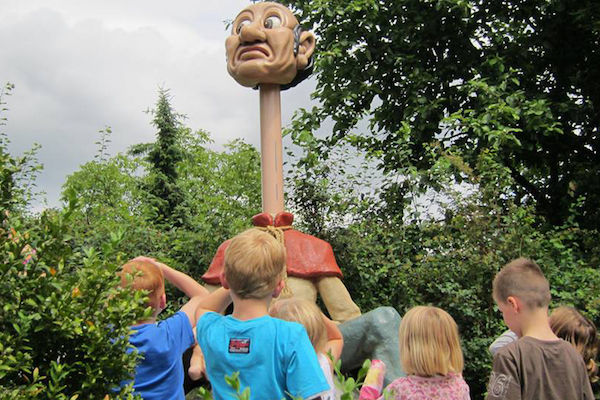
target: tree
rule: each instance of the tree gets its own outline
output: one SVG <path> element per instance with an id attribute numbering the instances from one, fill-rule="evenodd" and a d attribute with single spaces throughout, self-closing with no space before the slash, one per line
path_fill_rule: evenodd
<path id="1" fill-rule="evenodd" d="M 79 198 L 77 213 L 82 213 L 82 221 L 87 225 L 94 221 L 103 220 L 106 224 L 109 220 L 118 223 L 133 217 L 142 218 L 150 216 L 150 205 L 146 203 L 149 194 L 141 189 L 141 180 L 138 172 L 147 164 L 142 160 L 120 154 L 103 161 L 91 161 L 82 165 L 79 170 L 68 176 L 66 181 L 63 185 L 63 192 L 62 199 L 66 204 L 69 191 L 75 191 Z"/>
<path id="2" fill-rule="evenodd" d="M 170 104 L 170 98 L 168 90 L 160 88 L 155 110 L 151 111 L 154 117 L 152 123 L 158 129 L 156 142 L 149 145 L 139 145 L 133 147 L 131 153 L 135 155 L 144 153 L 148 154 L 146 158 L 150 165 L 150 172 L 146 188 L 152 197 L 153 205 L 156 210 L 155 220 L 159 223 L 167 223 L 175 226 L 179 226 L 184 223 L 185 217 L 181 205 L 184 200 L 184 194 L 179 186 L 177 168 L 178 164 L 183 158 L 178 139 L 182 126 L 180 120 L 182 116 L 175 113 Z"/>
<path id="3" fill-rule="evenodd" d="M 181 146 L 184 153 L 184 161 L 180 164 L 179 171 L 182 188 L 187 195 L 185 209 L 189 216 L 188 224 L 174 233 L 174 244 L 171 255 L 193 268 L 189 271 L 199 276 L 206 270 L 220 244 L 245 229 L 251 227 L 251 217 L 261 211 L 260 170 L 260 153 L 252 146 L 240 140 L 235 140 L 225 145 L 223 152 L 210 149 L 211 140 L 208 133 L 201 130 L 194 132 L 183 130 Z"/>
<path id="4" fill-rule="evenodd" d="M 412 168 L 427 170 L 441 154 L 451 154 L 462 159 L 471 168 L 476 168 L 477 156 L 490 147 L 495 149 L 498 161 L 507 168 L 514 179 L 515 202 L 533 205 L 554 226 L 567 220 L 571 206 L 583 198 L 580 222 L 589 227 L 600 227 L 600 62 L 600 3 L 592 0 L 510 0 L 291 0 L 283 2 L 296 7 L 305 23 L 315 27 L 320 47 L 315 64 L 317 87 L 313 97 L 321 103 L 312 109 L 299 112 L 291 128 L 294 141 L 325 158 L 330 148 L 344 139 L 378 159 L 382 171 L 402 174 Z M 313 134 L 328 117 L 334 121 L 333 132 L 322 140 Z M 357 123 L 366 118 L 369 122 L 368 132 L 358 132 Z M 435 182 L 424 180 L 421 187 L 439 189 Z M 454 177 L 460 181 L 466 176 L 457 168 Z M 397 195 L 403 195 L 403 188 L 393 187 Z"/>

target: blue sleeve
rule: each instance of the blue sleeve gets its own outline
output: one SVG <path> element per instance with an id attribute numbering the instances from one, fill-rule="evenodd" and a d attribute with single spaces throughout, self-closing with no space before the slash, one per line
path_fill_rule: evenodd
<path id="1" fill-rule="evenodd" d="M 330 389 L 326 379 L 318 361 L 317 356 L 305 330 L 302 327 L 293 333 L 295 334 L 291 337 L 290 344 L 292 347 L 286 374 L 286 382 L 287 390 L 292 396 L 307 399 L 311 398 Z"/>
<path id="2" fill-rule="evenodd" d="M 171 343 L 171 347 L 179 354 L 182 354 L 195 343 L 193 332 L 193 330 L 190 324 L 189 319 L 185 313 L 180 311 L 172 316 L 160 322 L 160 324 L 164 326 L 168 334 L 168 339 Z"/>

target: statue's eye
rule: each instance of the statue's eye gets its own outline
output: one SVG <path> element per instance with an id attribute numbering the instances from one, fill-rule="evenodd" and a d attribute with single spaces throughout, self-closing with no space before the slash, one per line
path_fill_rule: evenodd
<path id="1" fill-rule="evenodd" d="M 239 35 L 243 27 L 248 25 L 252 23 L 251 22 L 249 19 L 244 19 L 239 22 L 236 29 L 236 33 Z"/>
<path id="2" fill-rule="evenodd" d="M 264 23 L 264 27 L 268 29 L 272 29 L 280 27 L 282 22 L 280 17 L 274 15 L 265 19 Z"/>

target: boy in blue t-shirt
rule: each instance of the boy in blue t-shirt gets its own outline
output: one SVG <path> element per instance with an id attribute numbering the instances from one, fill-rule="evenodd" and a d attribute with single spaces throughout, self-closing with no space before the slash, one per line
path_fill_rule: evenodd
<path id="1" fill-rule="evenodd" d="M 306 399 L 318 399 L 329 387 L 304 327 L 297 323 L 280 320 L 268 316 L 268 309 L 272 298 L 277 297 L 284 287 L 285 249 L 273 236 L 258 229 L 250 229 L 232 239 L 225 253 L 225 264 L 221 279 L 223 287 L 230 289 L 234 307 L 232 316 L 225 316 L 203 309 L 198 309 L 197 339 L 205 358 L 207 374 L 212 386 L 215 400 L 230 399 L 234 393 L 225 381 L 225 377 L 239 371 L 241 391 L 250 386 L 250 399 L 255 400 L 278 400 L 292 396 Z"/>
<path id="2" fill-rule="evenodd" d="M 154 311 L 152 317 L 133 326 L 129 341 L 144 358 L 137 364 L 134 380 L 134 388 L 136 393 L 141 395 L 144 400 L 185 400 L 183 387 L 184 375 L 182 356 L 185 351 L 195 343 L 192 327 L 196 322 L 195 316 L 196 310 L 199 306 L 220 311 L 226 307 L 231 301 L 227 290 L 223 289 L 209 295 L 207 290 L 187 275 L 151 258 L 145 257 L 138 257 L 124 264 L 120 273 L 121 285 L 136 290 L 147 290 L 149 294 L 149 305 Z M 166 305 L 166 298 L 164 286 L 165 278 L 191 298 L 179 311 L 172 316 L 157 323 L 156 318 Z"/>

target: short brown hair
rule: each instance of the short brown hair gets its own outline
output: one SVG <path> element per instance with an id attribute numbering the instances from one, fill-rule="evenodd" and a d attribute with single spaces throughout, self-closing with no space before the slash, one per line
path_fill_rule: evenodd
<path id="1" fill-rule="evenodd" d="M 598 351 L 598 346 L 597 331 L 595 325 L 588 319 L 580 313 L 575 308 L 562 306 L 554 310 L 551 314 L 549 318 L 550 327 L 555 334 L 566 341 L 571 343 L 582 356 L 587 368 L 589 377 L 591 382 L 597 382 L 598 368 L 595 361 Z"/>
<path id="2" fill-rule="evenodd" d="M 149 306 L 157 310 L 160 305 L 160 299 L 164 291 L 164 279 L 162 271 L 159 267 L 148 261 L 132 260 L 123 265 L 119 275 L 121 279 L 121 287 L 130 287 L 135 290 L 145 290 L 149 292 Z"/>
<path id="3" fill-rule="evenodd" d="M 273 317 L 289 321 L 297 322 L 303 325 L 314 348 L 317 352 L 323 352 L 326 346 L 327 340 L 327 332 L 321 311 L 316 304 L 307 300 L 298 298 L 290 298 L 276 301 L 270 309 L 269 314 Z"/>
<path id="4" fill-rule="evenodd" d="M 439 308 L 430 306 L 416 306 L 408 311 L 401 320 L 399 331 L 399 348 L 401 356 L 401 361 L 404 372 L 410 375 L 415 375 L 429 377 L 437 375 L 446 375 L 451 372 L 461 374 L 464 366 L 464 361 L 456 322 L 447 312 Z"/>
<path id="5" fill-rule="evenodd" d="M 505 302 L 510 295 L 518 298 L 531 308 L 538 308 L 547 307 L 551 300 L 549 284 L 539 266 L 532 260 L 525 258 L 518 258 L 505 265 L 496 275 L 493 282 L 493 293 L 494 299 L 498 302 Z"/>
<path id="6" fill-rule="evenodd" d="M 252 298 L 259 299 L 268 296 L 275 288 L 277 284 L 283 277 L 286 256 L 285 247 L 269 234 L 256 228 L 252 228 L 245 231 L 233 238 L 225 251 L 224 270 L 225 277 L 231 290 L 242 299 Z"/>

